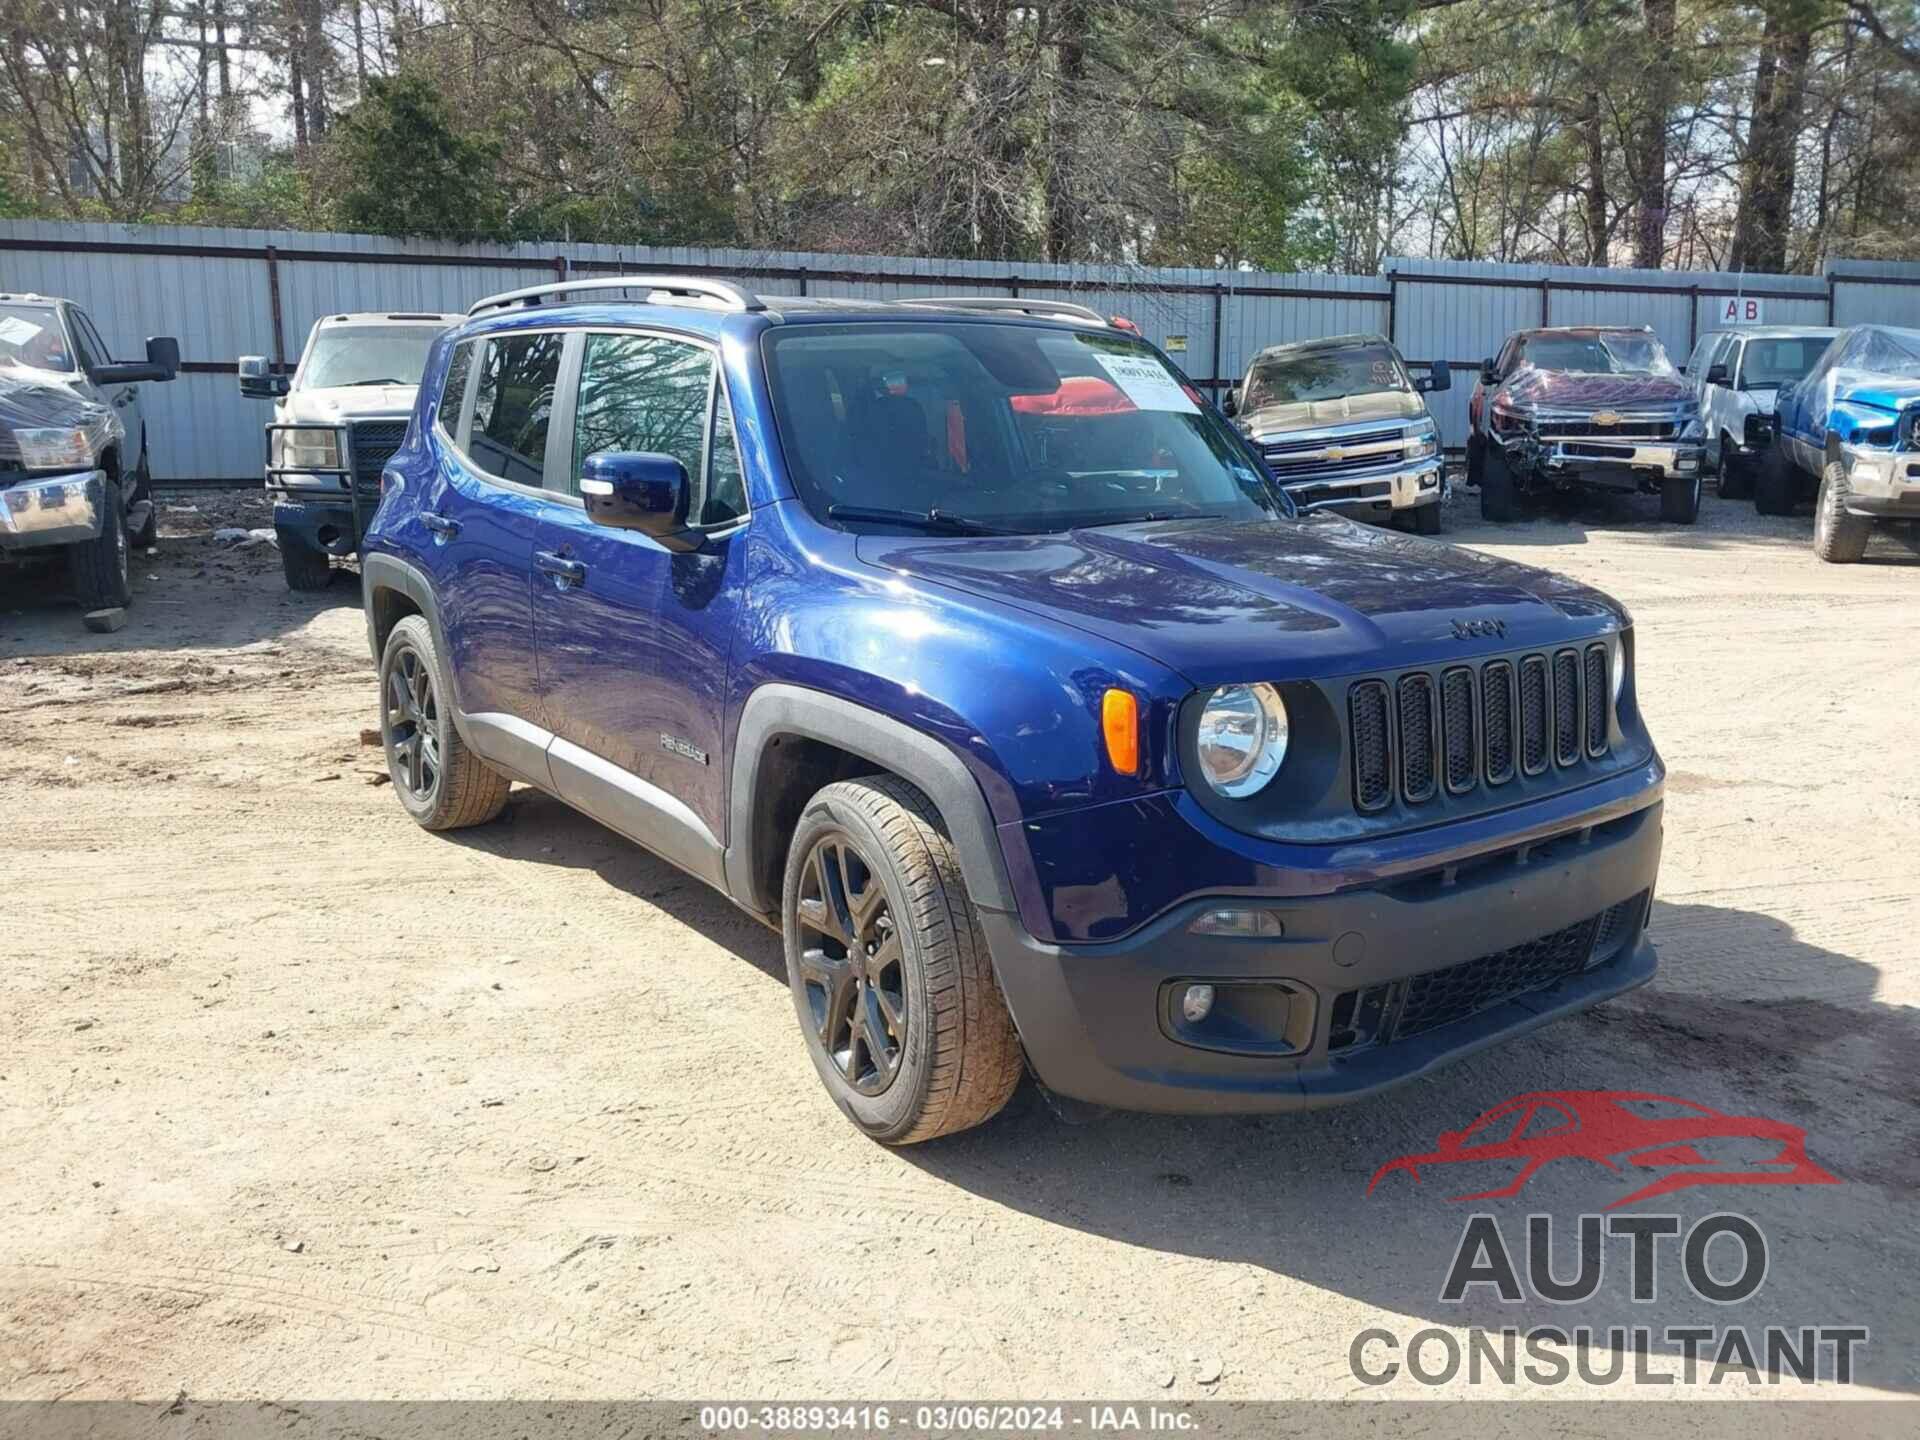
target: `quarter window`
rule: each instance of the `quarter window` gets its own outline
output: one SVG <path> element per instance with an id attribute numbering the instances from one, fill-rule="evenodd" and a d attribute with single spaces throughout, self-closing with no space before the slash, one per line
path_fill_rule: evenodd
<path id="1" fill-rule="evenodd" d="M 455 346 L 449 359 L 437 408 L 438 423 L 451 434 L 457 429 L 471 371 L 474 342 L 465 340 Z"/>
<path id="2" fill-rule="evenodd" d="M 702 525 L 724 525 L 741 517 L 747 510 L 743 472 L 728 398 L 724 385 L 716 384 L 715 413 L 710 460 L 710 474 L 704 502 L 699 512 Z"/>
<path id="3" fill-rule="evenodd" d="M 546 446 L 565 335 L 550 332 L 488 339 L 479 378 L 467 451 L 476 466 L 500 478 L 535 488 L 542 486 Z"/>

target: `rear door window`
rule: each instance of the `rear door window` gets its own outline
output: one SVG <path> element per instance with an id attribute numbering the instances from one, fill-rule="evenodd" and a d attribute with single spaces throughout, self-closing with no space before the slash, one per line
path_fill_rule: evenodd
<path id="1" fill-rule="evenodd" d="M 487 473 L 517 484 L 538 488 L 543 484 L 548 437 L 565 337 L 560 331 L 488 338 L 477 385 L 467 451 L 472 462 Z"/>

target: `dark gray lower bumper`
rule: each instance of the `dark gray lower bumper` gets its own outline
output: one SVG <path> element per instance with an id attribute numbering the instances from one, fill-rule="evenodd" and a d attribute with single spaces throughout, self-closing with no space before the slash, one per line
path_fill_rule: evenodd
<path id="1" fill-rule="evenodd" d="M 362 534 L 363 517 L 357 512 L 350 499 L 328 497 L 296 498 L 283 494 L 277 498 L 274 510 L 274 526 L 284 542 L 290 536 L 306 547 L 339 556 L 351 556 L 356 553 Z"/>
<path id="2" fill-rule="evenodd" d="M 1075 1099 L 1123 1109 L 1201 1113 L 1289 1110 L 1338 1103 L 1407 1081 L 1445 1062 L 1646 983 L 1655 970 L 1655 951 L 1639 930 L 1644 903 L 1611 958 L 1431 1029 L 1367 1046 L 1335 1045 L 1335 1013 L 1345 995 L 1498 957 L 1652 893 L 1661 851 L 1661 806 L 1657 803 L 1590 831 L 1576 831 L 1524 854 L 1497 856 L 1448 884 L 1439 877 L 1303 900 L 1224 896 L 1194 902 L 1119 943 L 1064 947 L 1035 941 L 1009 913 L 982 912 L 999 978 L 1030 1059 L 1046 1086 Z M 1226 984 L 1283 980 L 1294 993 L 1290 1053 L 1229 1053 L 1176 1040 L 1169 1004 L 1191 982 Z M 1284 925 L 1284 938 L 1228 938 L 1190 933 L 1198 915 L 1223 906 L 1271 910 Z"/>

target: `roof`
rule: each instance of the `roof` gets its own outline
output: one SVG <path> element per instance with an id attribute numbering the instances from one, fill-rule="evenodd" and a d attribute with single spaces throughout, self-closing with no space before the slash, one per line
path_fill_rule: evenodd
<path id="1" fill-rule="evenodd" d="M 464 318 L 456 313 L 417 312 L 360 312 L 325 315 L 316 323 L 319 328 L 331 328 L 359 326 L 389 326 L 397 324 L 433 324 L 444 328 L 459 323 Z"/>
<path id="2" fill-rule="evenodd" d="M 1385 336 L 1371 332 L 1357 332 L 1349 334 L 1282 343 L 1265 348 L 1255 356 L 1255 360 L 1284 355 L 1295 355 L 1356 348 L 1371 345 L 1390 345 Z"/>
<path id="3" fill-rule="evenodd" d="M 1568 335 L 1581 336 L 1591 336 L 1629 332 L 1653 334 L 1653 328 L 1645 324 L 1595 324 L 1560 326 L 1526 327 L 1512 332 L 1518 336 Z"/>
<path id="4" fill-rule="evenodd" d="M 1832 337 L 1842 333 L 1839 327 L 1774 325 L 1770 326 L 1739 327 L 1708 332 L 1710 334 L 1726 334 L 1747 338 L 1787 338 Z"/>
<path id="5" fill-rule="evenodd" d="M 52 307 L 66 302 L 60 297 L 48 296 L 30 292 L 0 292 L 0 303 L 5 303 Z"/>

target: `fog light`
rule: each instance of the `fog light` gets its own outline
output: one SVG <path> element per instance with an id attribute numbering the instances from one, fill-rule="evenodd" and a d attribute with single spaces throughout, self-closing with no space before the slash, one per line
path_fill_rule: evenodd
<path id="1" fill-rule="evenodd" d="M 1223 908 L 1206 911 L 1190 925 L 1190 933 L 1241 938 L 1281 938 L 1284 934 L 1284 925 L 1280 915 L 1270 910 L 1236 909 Z"/>
<path id="2" fill-rule="evenodd" d="M 1205 1020 L 1212 1010 L 1215 998 L 1215 989 L 1209 983 L 1187 986 L 1182 999 L 1182 1015 L 1190 1023 L 1198 1023 Z"/>
<path id="3" fill-rule="evenodd" d="M 1680 472 L 1688 472 L 1696 469 L 1698 465 L 1698 456 L 1684 455 L 1676 458 L 1675 469 Z"/>

